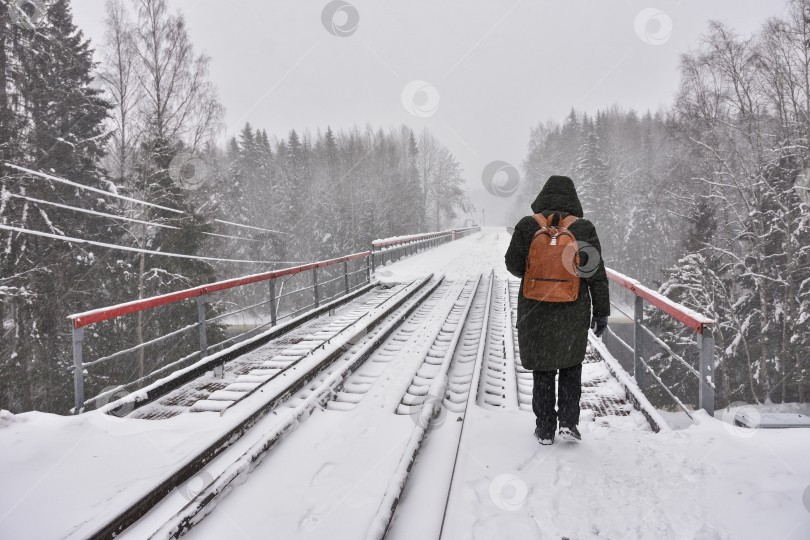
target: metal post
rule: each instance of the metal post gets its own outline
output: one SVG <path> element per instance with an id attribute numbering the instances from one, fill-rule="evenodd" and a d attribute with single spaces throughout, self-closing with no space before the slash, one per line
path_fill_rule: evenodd
<path id="1" fill-rule="evenodd" d="M 206 313 L 207 296 L 206 294 L 197 297 L 198 311 L 199 339 L 201 358 L 207 356 L 207 336 Z"/>
<path id="2" fill-rule="evenodd" d="M 81 414 L 84 404 L 84 391 L 83 378 L 84 372 L 82 356 L 82 348 L 84 333 L 84 327 L 77 328 L 74 326 L 72 330 L 74 370 L 74 383 L 75 403 L 74 414 Z"/>
<path id="3" fill-rule="evenodd" d="M 276 286 L 275 279 L 269 280 L 270 298 L 270 308 L 271 323 L 274 327 L 277 322 L 277 313 L 276 290 Z"/>
<path id="4" fill-rule="evenodd" d="M 367 257 L 366 259 L 367 277 L 367 283 L 371 283 L 373 269 L 374 259 L 374 255 L 372 251 Z"/>
<path id="5" fill-rule="evenodd" d="M 698 334 L 699 362 L 700 383 L 699 386 L 699 407 L 705 410 L 710 416 L 714 416 L 714 340 L 711 326 L 703 325 L 702 333 Z"/>
<path id="6" fill-rule="evenodd" d="M 348 295 L 350 291 L 349 280 L 348 266 L 348 262 L 344 260 L 343 265 L 344 275 L 345 289 L 345 293 Z"/>
<path id="7" fill-rule="evenodd" d="M 208 295 L 205 294 L 197 297 L 198 317 L 199 340 L 200 352 L 200 358 L 203 358 L 207 356 L 207 334 L 206 311 L 206 307 L 208 300 Z M 222 378 L 224 375 L 224 364 L 220 364 L 214 367 L 213 373 L 215 377 Z"/>
<path id="8" fill-rule="evenodd" d="M 643 331 L 641 326 L 643 323 L 643 306 L 644 302 L 642 297 L 636 295 L 635 300 L 634 323 L 634 374 L 637 384 L 643 392 L 645 389 L 645 372 L 642 363 L 643 353 Z"/>
<path id="9" fill-rule="evenodd" d="M 313 269 L 313 281 L 314 299 L 314 303 L 315 307 L 318 307 L 320 303 L 319 300 L 318 282 L 318 278 L 317 267 Z"/>

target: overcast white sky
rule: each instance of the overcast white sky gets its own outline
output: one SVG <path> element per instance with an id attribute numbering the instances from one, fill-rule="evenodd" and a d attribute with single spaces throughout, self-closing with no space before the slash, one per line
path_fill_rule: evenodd
<path id="1" fill-rule="evenodd" d="M 721 19 L 745 34 L 755 31 L 767 17 L 783 13 L 784 0 L 686 0 L 676 1 L 586 0 L 574 2 L 526 0 L 410 0 L 406 1 L 350 0 L 359 20 L 355 31 L 344 38 L 330 34 L 321 22 L 326 0 L 175 0 L 171 3 L 184 11 L 195 46 L 212 57 L 212 76 L 227 111 L 228 134 L 236 133 L 247 121 L 281 138 L 292 129 L 343 128 L 356 124 L 386 127 L 404 123 L 417 131 L 427 126 L 453 152 L 463 166 L 469 189 L 480 208 L 486 206 L 489 225 L 511 201 L 487 194 L 481 187 L 481 171 L 491 160 L 505 160 L 522 170 L 530 129 L 540 121 L 563 119 L 572 106 L 590 112 L 615 104 L 644 111 L 668 104 L 677 88 L 679 55 L 694 46 L 710 19 Z M 99 45 L 103 34 L 104 0 L 73 0 L 75 22 Z M 432 84 L 431 94 L 417 92 L 409 102 L 422 117 L 411 114 L 403 104 L 402 91 L 414 79 Z M 352 8 L 335 14 L 338 28 L 347 23 Z"/>

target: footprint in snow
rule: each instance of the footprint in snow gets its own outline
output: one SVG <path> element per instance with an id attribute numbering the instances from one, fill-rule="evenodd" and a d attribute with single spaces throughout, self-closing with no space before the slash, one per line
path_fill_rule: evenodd
<path id="1" fill-rule="evenodd" d="M 306 532 L 312 532 L 318 525 L 320 523 L 321 517 L 320 515 L 310 510 L 303 519 L 299 522 L 299 530 Z"/>
<path id="2" fill-rule="evenodd" d="M 560 463 L 557 467 L 557 475 L 554 484 L 555 486 L 568 487 L 572 486 L 576 473 L 573 468 L 569 465 L 565 463 Z"/>

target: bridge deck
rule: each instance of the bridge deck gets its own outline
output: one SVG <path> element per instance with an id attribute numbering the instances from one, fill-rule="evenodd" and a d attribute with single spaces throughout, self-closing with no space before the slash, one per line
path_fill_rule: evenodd
<path id="1" fill-rule="evenodd" d="M 592 347 L 583 368 L 582 443 L 540 447 L 532 434 L 531 374 L 522 369 L 513 324 L 518 283 L 505 274 L 502 257 L 508 235 L 490 230 L 378 270 L 377 277 L 398 284 L 433 271 L 447 276 L 408 317 L 314 412 L 245 474 L 186 537 L 201 539 L 231 537 L 264 538 L 269 530 L 281 538 L 363 538 L 402 461 L 430 387 L 442 376 L 441 359 L 452 352 L 441 416 L 432 423 L 405 485 L 387 538 L 647 538 L 810 538 L 810 517 L 800 501 L 810 479 L 806 450 L 810 437 L 804 430 L 746 432 L 697 412 L 697 422 L 686 430 L 653 432 L 647 418 L 626 401 L 626 380 L 612 374 L 616 364 L 604 362 L 602 348 Z M 18 422 L 0 418 L 0 473 L 7 489 L 0 491 L 0 538 L 81 538 L 172 471 L 198 449 L 238 422 L 240 411 L 262 399 L 256 393 L 238 401 L 242 376 L 264 377 L 274 363 L 303 352 L 300 345 L 326 337 L 332 323 L 383 292 L 377 289 L 332 316 L 313 322 L 226 371 L 226 382 L 201 381 L 136 414 L 153 420 L 103 417 L 93 413 L 66 419 L 33 414 Z M 124 532 L 123 538 L 147 538 L 170 516 L 187 506 L 201 486 L 233 468 L 232 457 L 246 454 L 333 376 L 337 367 L 324 372 L 261 421 L 228 451 L 206 465 L 193 479 L 167 496 L 155 510 Z M 191 415 L 200 398 L 236 404 L 223 415 L 206 407 Z M 214 397 L 207 384 L 237 384 Z M 54 509 L 47 520 L 31 520 L 45 508 Z M 483 377 L 471 398 L 477 364 Z M 477 280 L 496 270 L 491 292 L 488 279 Z"/>

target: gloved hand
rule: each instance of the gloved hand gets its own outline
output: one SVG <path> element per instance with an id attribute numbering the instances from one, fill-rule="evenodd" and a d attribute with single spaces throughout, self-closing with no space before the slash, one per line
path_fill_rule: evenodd
<path id="1" fill-rule="evenodd" d="M 608 325 L 608 317 L 601 317 L 593 316 L 590 327 L 594 330 L 594 333 L 597 338 L 601 337 L 605 331 Z"/>

